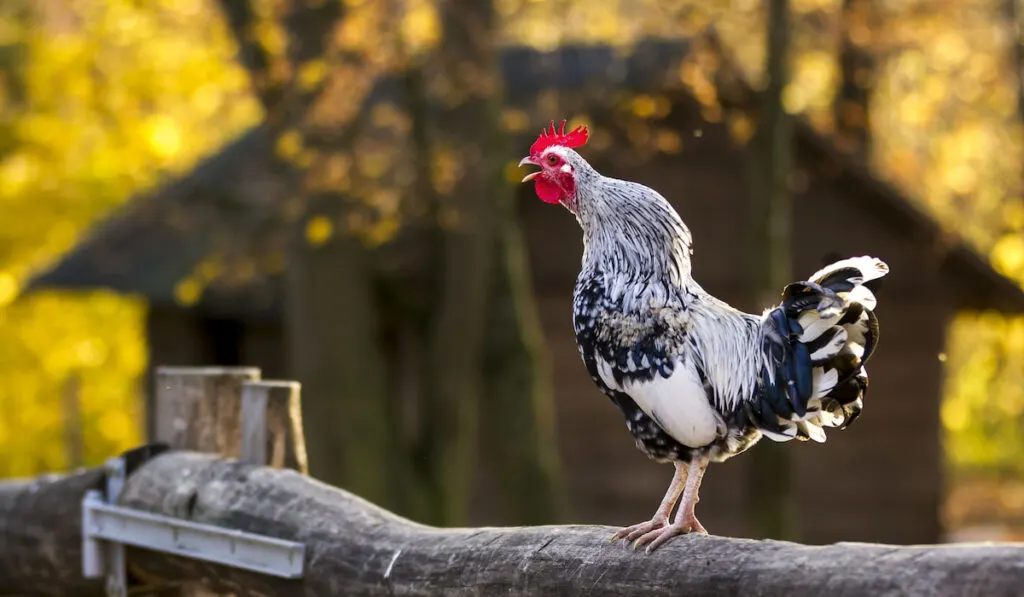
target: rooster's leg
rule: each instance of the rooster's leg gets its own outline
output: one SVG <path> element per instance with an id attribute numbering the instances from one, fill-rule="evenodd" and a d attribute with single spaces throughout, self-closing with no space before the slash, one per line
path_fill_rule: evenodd
<path id="1" fill-rule="evenodd" d="M 637 538 L 654 530 L 663 528 L 667 525 L 673 508 L 683 491 L 687 477 L 688 463 L 674 462 L 675 473 L 663 499 L 655 514 L 651 520 L 624 528 L 614 534 L 610 541 L 614 541 L 625 537 L 627 546 Z"/>
<path id="2" fill-rule="evenodd" d="M 673 537 L 691 532 L 708 533 L 695 516 L 695 507 L 699 499 L 699 487 L 708 462 L 705 458 L 691 461 L 686 479 L 681 503 L 672 524 L 651 530 L 637 538 L 634 544 L 634 548 L 647 544 L 646 552 L 650 553 Z"/>

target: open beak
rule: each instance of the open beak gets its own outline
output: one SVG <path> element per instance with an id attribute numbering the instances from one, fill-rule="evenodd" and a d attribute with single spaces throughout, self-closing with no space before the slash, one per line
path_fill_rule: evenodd
<path id="1" fill-rule="evenodd" d="M 531 165 L 537 165 L 530 156 L 526 156 L 519 162 L 518 166 L 521 167 L 528 164 Z M 532 180 L 541 173 L 541 171 L 537 171 L 531 173 L 527 175 L 522 179 L 521 183 L 525 183 Z"/>

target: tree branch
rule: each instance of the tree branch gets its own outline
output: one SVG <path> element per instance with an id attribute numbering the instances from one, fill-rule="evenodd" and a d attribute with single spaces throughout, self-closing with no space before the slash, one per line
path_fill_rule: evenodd
<path id="1" fill-rule="evenodd" d="M 923 546 L 903 547 L 857 543 L 820 546 L 708 536 L 686 536 L 675 539 L 651 556 L 607 542 L 614 529 L 600 526 L 558 526 L 466 529 L 440 529 L 412 523 L 346 492 L 320 483 L 293 471 L 248 465 L 214 456 L 182 451 L 163 453 L 130 472 L 120 505 L 170 516 L 305 542 L 307 549 L 305 576 L 300 580 L 286 580 L 133 548 L 126 554 L 130 570 L 149 581 L 202 581 L 211 589 L 249 596 L 497 595 L 755 595 L 828 594 L 832 597 L 871 595 L 997 596 L 1017 594 L 1024 581 L 1024 546 L 1019 544 Z M 80 578 L 78 503 L 84 491 L 103 478 L 96 469 L 46 482 L 22 481 L 0 484 L 0 595 L 100 596 L 103 588 Z"/>

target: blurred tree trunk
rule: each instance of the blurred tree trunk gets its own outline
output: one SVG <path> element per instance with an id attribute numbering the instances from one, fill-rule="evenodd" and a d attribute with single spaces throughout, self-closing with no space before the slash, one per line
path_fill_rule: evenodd
<path id="1" fill-rule="evenodd" d="M 1003 0 L 1003 6 L 1004 18 L 1011 33 L 1011 64 L 1015 77 L 1017 115 L 1024 127 L 1024 32 L 1022 28 L 1019 0 Z"/>
<path id="2" fill-rule="evenodd" d="M 380 332 L 368 255 L 357 239 L 337 234 L 320 246 L 313 246 L 297 233 L 291 241 L 286 278 L 286 337 L 292 374 L 303 383 L 303 418 L 311 476 L 351 491 L 369 500 L 401 508 L 397 475 L 402 457 L 391 423 L 387 377 L 388 370 L 380 346 Z M 334 200 L 322 208 L 312 207 L 308 218 L 335 216 Z"/>
<path id="3" fill-rule="evenodd" d="M 415 59 L 407 66 L 406 77 L 419 182 L 417 193 L 431 202 L 431 219 L 438 223 L 435 236 L 437 277 L 432 327 L 424 344 L 430 349 L 424 360 L 422 396 L 423 440 L 414 460 L 429 491 L 431 506 L 422 518 L 441 524 L 455 524 L 464 518 L 476 463 L 473 455 L 481 444 L 486 466 L 495 471 L 506 525 L 557 521 L 560 495 L 549 376 L 543 361 L 543 343 L 515 210 L 513 188 L 503 179 L 502 168 L 510 155 L 499 121 L 503 94 L 495 60 L 493 8 L 485 2 L 444 3 L 442 14 L 446 36 L 441 48 L 427 61 L 426 69 Z M 455 152 L 463 179 L 447 194 L 434 189 L 430 164 L 438 152 Z M 434 122 L 424 81 L 426 71 L 445 81 L 441 105 L 456 97 L 459 101 Z M 445 386 L 444 378 L 461 376 L 459 387 Z M 459 227 L 464 223 L 475 228 L 470 239 Z M 474 247 L 475 255 L 465 255 L 465 247 Z M 458 214 L 453 223 L 450 212 L 454 206 Z M 468 336 L 466 325 L 478 326 Z"/>
<path id="4" fill-rule="evenodd" d="M 509 525 L 528 525 L 551 524 L 561 520 L 565 511 L 565 493 L 557 437 L 552 372 L 531 278 L 526 244 L 516 208 L 515 187 L 501 175 L 500 164 L 493 195 L 498 218 L 496 262 L 484 365 L 486 384 L 481 397 L 487 454 L 496 476 L 503 514 L 503 523 Z M 499 134 L 494 151 L 518 161 L 525 148 L 519 152 L 510 151 L 504 135 Z"/>
<path id="5" fill-rule="evenodd" d="M 791 281 L 791 198 L 788 186 L 792 155 L 792 122 L 783 105 L 783 93 L 789 80 L 788 51 L 790 43 L 790 29 L 788 0 L 769 0 L 766 69 L 767 87 L 761 92 L 757 130 L 751 144 L 751 166 L 753 233 L 750 248 L 750 262 L 753 266 L 754 295 L 761 306 L 777 303 L 782 288 Z M 791 539 L 795 537 L 791 495 L 791 464 L 786 449 L 790 447 L 764 439 L 751 451 L 748 514 L 753 536 L 758 537 Z"/>
<path id="6" fill-rule="evenodd" d="M 431 328 L 432 302 L 437 298 L 436 281 L 432 279 L 429 288 L 423 289 L 416 295 L 422 300 L 415 300 L 408 290 L 409 283 L 400 291 L 405 299 L 400 311 L 404 326 L 402 337 L 405 366 L 403 373 L 404 399 L 399 416 L 411 420 L 407 454 L 410 459 L 410 483 L 415 483 L 416 489 L 410 496 L 410 515 L 416 520 L 427 523 L 434 521 L 439 511 L 443 511 L 431 479 L 430 455 L 426 445 L 430 438 L 424 423 L 426 416 L 428 384 L 432 382 L 428 356 Z M 426 212 L 424 216 L 429 223 L 424 250 L 429 252 L 428 263 L 432 264 L 434 271 L 439 271 L 442 261 L 440 254 L 441 235 L 432 223 L 437 221 L 438 201 L 433 182 L 431 137 L 430 133 L 431 115 L 425 80 L 425 56 L 409 56 L 402 47 L 400 52 L 406 65 L 404 76 L 407 105 L 411 118 L 410 134 L 415 166 L 414 194 Z"/>
<path id="7" fill-rule="evenodd" d="M 877 24 L 875 0 L 843 0 L 840 18 L 840 38 L 839 59 L 840 81 L 833 103 L 833 110 L 837 141 L 841 147 L 856 154 L 865 159 L 869 156 L 871 135 L 870 114 L 870 105 L 875 83 L 875 59 L 870 47 L 873 31 L 877 31 Z"/>
<path id="8" fill-rule="evenodd" d="M 317 197 L 291 232 L 285 293 L 285 324 L 291 373 L 303 383 L 303 415 L 311 476 L 394 508 L 397 497 L 393 479 L 401 470 L 393 436 L 388 428 L 389 394 L 387 380 L 387 365 L 379 343 L 378 317 L 369 264 L 358 241 L 338 232 L 320 246 L 312 246 L 305 235 L 306 226 L 315 220 L 322 229 L 337 221 L 344 208 L 340 194 L 327 194 Z M 257 9 L 250 0 L 220 0 L 266 114 L 266 125 L 276 140 L 286 133 L 307 143 L 308 127 L 317 125 L 306 114 L 321 88 L 301 85 L 296 80 L 301 67 L 328 56 L 337 28 L 344 17 L 342 2 L 306 2 L 298 0 L 276 2 L 269 10 Z M 275 154 L 275 163 L 282 179 L 294 189 L 303 189 L 303 169 Z M 257 31 L 279 31 L 285 36 L 282 49 L 270 44 Z M 338 148 L 320 145 L 315 149 L 327 153 Z M 278 221 L 268 225 L 285 225 Z"/>
<path id="9" fill-rule="evenodd" d="M 442 153 L 450 157 L 457 178 L 452 185 L 435 185 L 436 214 L 440 245 L 437 283 L 424 372 L 424 449 L 427 474 L 435 501 L 431 508 L 430 523 L 452 526 L 464 524 L 476 461 L 479 409 L 483 385 L 481 369 L 495 241 L 495 207 L 490 195 L 500 186 L 503 155 L 497 148 L 500 103 L 493 37 L 496 23 L 492 2 L 485 0 L 443 0 L 439 5 L 443 39 L 429 69 L 448 101 L 432 133 L 431 158 Z"/>
<path id="10" fill-rule="evenodd" d="M 459 130 L 467 147 L 482 157 L 479 181 L 466 200 L 480 206 L 490 220 L 489 259 L 481 267 L 490 268 L 485 287 L 487 302 L 479 323 L 483 326 L 480 361 L 482 378 L 475 397 L 482 437 L 463 448 L 471 450 L 481 443 L 487 466 L 495 472 L 494 479 L 499 493 L 503 524 L 540 524 L 556 522 L 561 516 L 563 500 L 550 374 L 527 261 L 527 254 L 515 206 L 514 186 L 504 178 L 503 167 L 515 154 L 511 152 L 500 124 L 503 90 L 495 55 L 496 24 L 492 0 L 449 0 L 443 4 L 446 37 L 441 54 L 444 72 L 458 89 L 477 85 L 478 121 L 468 121 L 460 113 L 452 120 L 442 119 L 453 130 Z"/>
<path id="11" fill-rule="evenodd" d="M 499 218 L 497 259 L 487 326 L 488 331 L 484 368 L 486 380 L 481 400 L 486 453 L 493 468 L 501 497 L 505 524 L 513 525 L 553 524 L 561 519 L 564 499 L 555 429 L 555 417 L 550 375 L 544 341 L 529 274 L 525 244 L 514 207 L 514 195 L 508 183 L 496 185 L 493 191 Z"/>

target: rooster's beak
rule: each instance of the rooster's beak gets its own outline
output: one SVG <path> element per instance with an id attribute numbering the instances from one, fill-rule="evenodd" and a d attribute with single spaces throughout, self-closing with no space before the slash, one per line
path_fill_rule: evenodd
<path id="1" fill-rule="evenodd" d="M 533 165 L 537 165 L 530 156 L 526 156 L 519 162 L 518 166 L 521 167 L 528 164 Z M 521 183 L 525 183 L 532 180 L 542 172 L 538 171 L 529 174 L 522 179 Z"/>

